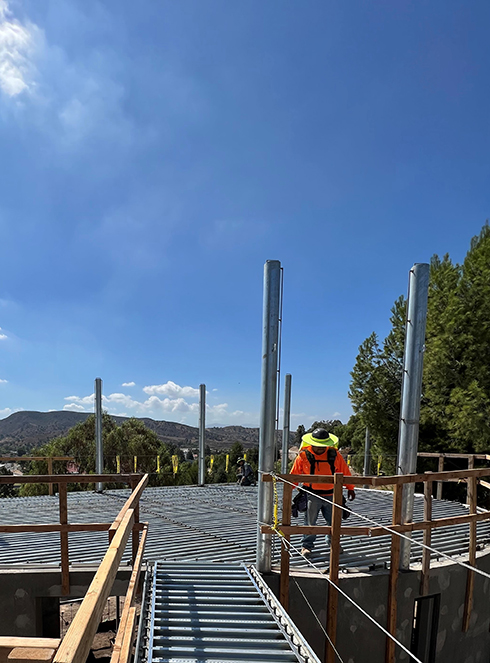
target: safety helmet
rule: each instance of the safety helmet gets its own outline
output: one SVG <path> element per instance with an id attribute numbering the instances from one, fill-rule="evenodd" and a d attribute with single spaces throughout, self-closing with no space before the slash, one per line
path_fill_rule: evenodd
<path id="1" fill-rule="evenodd" d="M 245 462 L 245 458 L 241 457 L 243 458 L 238 458 L 237 463 L 238 465 L 241 462 Z"/>
<path id="2" fill-rule="evenodd" d="M 318 428 L 309 433 L 303 435 L 302 438 L 301 448 L 308 446 L 335 447 L 336 449 L 338 446 L 339 439 L 336 435 L 329 433 L 323 428 Z"/>

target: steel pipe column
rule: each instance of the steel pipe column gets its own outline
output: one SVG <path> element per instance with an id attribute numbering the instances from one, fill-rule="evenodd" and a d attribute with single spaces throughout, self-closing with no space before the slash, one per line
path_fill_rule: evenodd
<path id="1" fill-rule="evenodd" d="M 423 357 L 425 346 L 425 336 L 427 311 L 429 276 L 429 265 L 424 263 L 414 264 L 409 274 L 409 289 L 408 296 L 403 375 L 400 414 L 397 467 L 397 474 L 411 474 L 416 473 L 423 364 Z M 404 485 L 402 509 L 402 516 L 403 522 L 412 522 L 415 484 Z M 410 558 L 411 542 L 406 539 L 401 539 L 400 569 L 408 570 L 410 566 Z"/>
<path id="2" fill-rule="evenodd" d="M 291 393 L 291 382 L 292 378 L 291 374 L 285 374 L 285 381 L 284 402 L 283 423 L 282 447 L 281 464 L 281 473 L 286 474 L 288 467 L 289 431 L 290 433 L 290 415 Z"/>
<path id="3" fill-rule="evenodd" d="M 102 380 L 99 378 L 95 378 L 95 420 L 96 454 L 96 474 L 103 474 L 103 452 L 102 429 Z M 96 485 L 96 492 L 102 492 L 103 488 L 103 484 L 99 481 Z"/>
<path id="4" fill-rule="evenodd" d="M 365 450 L 364 459 L 363 476 L 369 476 L 371 471 L 371 441 L 369 427 L 366 427 L 365 438 Z M 364 485 L 364 488 L 368 488 L 368 485 Z"/>
<path id="5" fill-rule="evenodd" d="M 262 472 L 271 472 L 274 467 L 274 448 L 277 387 L 279 317 L 281 282 L 281 261 L 271 260 L 264 265 L 263 319 L 262 366 L 261 389 L 261 405 L 259 439 L 259 467 L 258 502 L 257 559 L 257 568 L 259 572 L 269 572 L 271 568 L 271 534 L 261 534 L 260 528 L 262 523 L 271 523 L 273 513 L 273 484 L 261 481 Z"/>
<path id="6" fill-rule="evenodd" d="M 206 400 L 206 388 L 205 384 L 200 384 L 200 399 L 199 404 L 200 404 L 199 427 L 199 444 L 198 467 L 198 472 L 199 486 L 204 486 L 205 482 L 205 422 Z"/>

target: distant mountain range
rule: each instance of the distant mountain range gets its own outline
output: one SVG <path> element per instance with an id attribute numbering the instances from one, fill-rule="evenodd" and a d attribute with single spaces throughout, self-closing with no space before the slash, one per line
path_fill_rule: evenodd
<path id="1" fill-rule="evenodd" d="M 90 413 L 82 413 L 63 411 L 47 412 L 21 411 L 15 413 L 0 421 L 0 453 L 6 455 L 19 449 L 26 453 L 56 437 L 63 436 L 75 425 L 88 417 Z M 258 445 L 259 435 L 259 429 L 239 426 L 225 426 L 206 428 L 206 443 L 213 450 L 228 448 L 236 441 L 241 442 L 245 449 Z M 162 442 L 172 443 L 184 448 L 197 448 L 199 439 L 198 428 L 172 422 L 158 421 L 148 418 L 141 418 L 147 427 L 154 431 Z M 125 421 L 126 417 L 112 416 L 119 425 Z"/>

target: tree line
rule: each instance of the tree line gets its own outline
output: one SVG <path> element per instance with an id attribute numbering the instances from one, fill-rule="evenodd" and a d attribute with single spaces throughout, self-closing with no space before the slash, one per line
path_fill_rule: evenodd
<path id="1" fill-rule="evenodd" d="M 487 221 L 479 235 L 471 240 L 470 247 L 462 264 L 454 263 L 447 253 L 441 258 L 435 254 L 431 259 L 419 437 L 419 451 L 480 453 L 489 451 L 490 433 L 490 228 Z M 349 395 L 354 413 L 346 425 L 339 423 L 333 428 L 344 445 L 350 446 L 358 455 L 358 464 L 363 453 L 366 427 L 369 427 L 373 443 L 372 452 L 394 460 L 397 450 L 407 302 L 405 296 L 399 296 L 391 310 L 391 328 L 386 338 L 380 340 L 375 331 L 362 342 L 351 375 Z"/>
<path id="2" fill-rule="evenodd" d="M 162 442 L 141 420 L 132 417 L 118 426 L 109 414 L 103 412 L 103 433 L 104 473 L 110 474 L 135 472 L 135 457 L 137 465 L 136 471 L 150 474 L 149 486 L 190 485 L 198 483 L 198 462 L 191 448 L 185 453 L 178 446 Z M 60 436 L 29 452 L 33 456 L 51 457 L 62 456 L 74 458 L 74 469 L 81 473 L 95 473 L 95 416 L 91 415 L 84 421 L 71 428 L 65 436 Z M 212 452 L 208 445 L 205 450 L 205 483 L 232 483 L 236 481 L 237 459 L 245 454 L 241 442 L 235 442 L 229 451 Z M 0 496 L 9 497 L 18 493 L 23 496 L 48 493 L 47 484 L 23 484 L 17 491 L 10 485 L 0 486 Z M 43 460 L 21 462 L 24 474 L 46 474 L 48 470 L 47 461 Z M 258 458 L 258 449 L 250 449 L 246 451 L 248 460 L 256 473 Z M 54 474 L 67 472 L 67 461 L 53 461 Z M 93 484 L 81 484 L 73 483 L 68 485 L 69 490 L 89 490 L 94 488 Z M 117 483 L 105 483 L 106 488 L 116 488 L 122 485 Z M 4 468 L 0 468 L 0 473 L 8 473 Z"/>

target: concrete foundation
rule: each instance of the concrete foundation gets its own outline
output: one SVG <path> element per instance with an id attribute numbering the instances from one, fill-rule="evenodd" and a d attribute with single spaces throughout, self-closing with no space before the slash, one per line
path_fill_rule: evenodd
<path id="1" fill-rule="evenodd" d="M 490 580 L 480 575 L 475 575 L 473 608 L 468 632 L 462 632 L 462 624 L 466 591 L 467 570 L 456 563 L 432 563 L 429 594 L 440 594 L 440 606 L 435 663 L 488 663 L 490 659 Z M 386 636 L 356 606 L 339 594 L 338 605 L 337 648 L 344 663 L 383 663 L 385 659 Z M 315 616 L 325 628 L 327 599 L 329 584 L 320 574 L 304 574 L 290 576 L 290 615 L 322 661 L 325 649 L 325 636 Z M 386 629 L 387 619 L 388 571 L 381 571 L 368 574 L 341 574 L 339 587 L 380 624 Z M 419 597 L 421 574 L 419 570 L 399 573 L 397 589 L 397 639 L 410 650 L 415 599 Z M 477 560 L 478 568 L 490 574 L 490 553 L 481 553 Z M 263 577 L 278 596 L 279 574 L 271 574 Z M 396 646 L 396 661 L 411 661 L 409 655 Z"/>
<path id="2" fill-rule="evenodd" d="M 59 637 L 60 624 L 59 603 L 61 596 L 61 574 L 59 569 L 44 568 L 35 569 L 17 568 L 0 569 L 0 635 L 33 637 Z M 98 567 L 89 566 L 70 571 L 70 596 L 63 599 L 84 597 Z M 131 568 L 121 568 L 118 573 L 111 594 L 113 596 L 122 596 L 126 594 L 131 572 Z"/>

